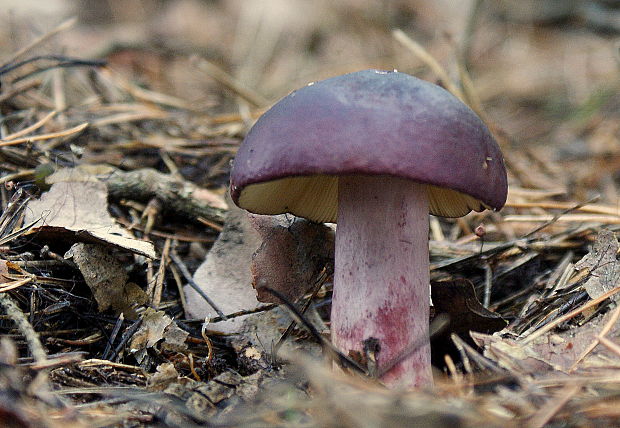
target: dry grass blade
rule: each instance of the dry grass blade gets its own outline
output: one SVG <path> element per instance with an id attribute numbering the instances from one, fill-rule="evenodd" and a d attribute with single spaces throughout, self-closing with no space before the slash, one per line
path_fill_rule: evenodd
<path id="1" fill-rule="evenodd" d="M 127 371 L 141 374 L 145 374 L 144 370 L 140 367 L 126 364 L 118 363 L 106 360 L 98 359 L 93 358 L 84 360 L 79 363 L 81 367 L 110 367 L 120 369 Z"/>
<path id="2" fill-rule="evenodd" d="M 576 384 L 560 391 L 557 396 L 548 401 L 545 405 L 534 414 L 527 424 L 527 428 L 542 428 L 548 424 L 548 423 L 566 403 L 570 400 L 582 389 L 583 385 L 579 384 Z"/>
<path id="3" fill-rule="evenodd" d="M 57 114 L 57 111 L 52 111 L 41 119 L 32 125 L 12 134 L 5 136 L 5 138 L 1 140 L 7 142 L 23 136 L 30 133 L 35 131 L 46 124 L 50 120 Z"/>
<path id="4" fill-rule="evenodd" d="M 165 272 L 167 268 L 167 264 L 169 263 L 169 257 L 171 245 L 171 239 L 166 239 L 162 252 L 160 261 L 160 265 L 156 274 L 155 279 L 153 283 L 153 288 L 149 287 L 147 290 L 147 294 L 150 299 L 150 303 L 153 308 L 158 309 L 160 305 L 162 296 Z"/>
<path id="5" fill-rule="evenodd" d="M 447 90 L 460 99 L 463 100 L 465 99 L 464 95 L 461 89 L 457 87 L 444 69 L 430 53 L 423 47 L 406 34 L 401 29 L 397 29 L 392 32 L 394 38 L 409 50 L 421 60 L 435 73 Z"/>
<path id="6" fill-rule="evenodd" d="M 602 344 L 611 350 L 618 356 L 620 357 L 620 345 L 617 344 L 609 339 L 605 337 L 601 337 L 597 340 L 599 340 L 601 344 Z"/>
<path id="7" fill-rule="evenodd" d="M 596 201 L 601 198 L 599 196 L 595 196 L 595 197 L 583 203 L 577 204 L 575 206 L 568 208 L 557 214 L 552 218 L 525 235 L 524 237 L 528 237 L 533 235 L 538 232 L 551 225 L 557 221 L 563 216 L 586 205 Z"/>
<path id="8" fill-rule="evenodd" d="M 543 214 L 539 215 L 508 215 L 504 217 L 504 221 L 507 222 L 532 223 L 541 222 L 546 223 L 542 226 L 546 227 L 556 222 L 575 223 L 588 223 L 611 224 L 620 224 L 620 216 L 601 215 L 591 214 L 578 214 L 554 215 Z M 533 233 L 537 232 L 541 229 L 537 228 L 536 229 Z"/>
<path id="9" fill-rule="evenodd" d="M 236 80 L 226 72 L 215 65 L 203 59 L 195 57 L 192 61 L 196 64 L 197 68 L 213 78 L 225 86 L 245 100 L 256 107 L 265 107 L 270 103 L 265 98 L 256 92 L 246 87 Z"/>
<path id="10" fill-rule="evenodd" d="M 25 143 L 29 143 L 48 140 L 56 138 L 61 138 L 76 134 L 82 131 L 89 126 L 89 123 L 83 123 L 81 124 L 63 131 L 45 134 L 29 137 L 23 138 L 19 138 L 7 141 L 8 140 L 0 140 L 0 147 L 12 146 Z"/>
<path id="11" fill-rule="evenodd" d="M 34 169 L 25 169 L 18 172 L 12 174 L 8 174 L 4 176 L 0 177 L 0 184 L 4 184 L 11 181 L 17 181 L 21 179 L 27 180 L 28 179 L 32 178 L 35 174 L 36 170 Z"/>
<path id="12" fill-rule="evenodd" d="M 593 341 L 584 351 L 577 359 L 574 364 L 570 367 L 569 372 L 574 371 L 580 363 L 588 354 L 594 350 L 594 349 L 609 332 L 615 325 L 620 316 L 620 306 L 618 306 L 611 316 L 609 320 L 601 330 L 597 337 Z"/>
<path id="13" fill-rule="evenodd" d="M 120 87 L 138 100 L 143 102 L 156 104 L 187 110 L 193 110 L 192 105 L 175 97 L 142 88 L 126 79 L 121 75 L 108 67 L 103 67 L 98 72 L 106 79 L 117 84 Z"/>
<path id="14" fill-rule="evenodd" d="M 47 360 L 47 354 L 39 338 L 39 336 L 22 311 L 8 293 L 2 292 L 0 295 L 0 305 L 9 317 L 15 324 L 22 335 L 23 335 L 27 342 L 31 353 L 37 363 L 41 363 Z"/>
<path id="15" fill-rule="evenodd" d="M 3 283 L 0 287 L 0 293 L 6 292 L 20 287 L 30 283 L 33 281 L 33 278 L 29 277 L 18 280 Z"/>
<path id="16" fill-rule="evenodd" d="M 0 238 L 0 245 L 3 245 L 13 240 L 22 235 L 39 223 L 42 219 L 38 219 L 38 220 L 32 222 L 24 226 L 19 229 L 12 232 Z"/>
<path id="17" fill-rule="evenodd" d="M 620 286 L 619 286 L 605 293 L 599 297 L 590 301 L 582 306 L 560 317 L 542 327 L 523 339 L 522 343 L 525 344 L 530 343 L 562 323 L 572 318 L 586 310 L 595 306 L 601 303 L 620 292 Z"/>
<path id="18" fill-rule="evenodd" d="M 584 204 L 568 202 L 543 201 L 531 202 L 517 202 L 508 200 L 505 207 L 522 209 L 527 208 L 553 209 L 577 211 L 581 212 L 614 216 L 620 216 L 620 208 L 616 206 L 599 204 L 592 204 L 587 202 Z"/>
<path id="19" fill-rule="evenodd" d="M 111 125 L 142 121 L 144 120 L 163 119 L 167 117 L 166 112 L 151 108 L 141 108 L 140 111 L 129 112 L 112 115 L 92 121 L 91 126 L 98 128 Z"/>
<path id="20" fill-rule="evenodd" d="M 32 79 L 24 81 L 15 83 L 11 85 L 7 88 L 3 88 L 3 92 L 0 95 L 0 103 L 4 102 L 20 94 L 24 93 L 41 85 L 41 81 L 37 79 Z"/>
<path id="21" fill-rule="evenodd" d="M 30 43 L 28 45 L 17 51 L 7 59 L 5 60 L 4 65 L 12 63 L 16 61 L 28 52 L 53 37 L 60 33 L 68 30 L 74 26 L 77 22 L 77 18 L 73 17 L 63 22 L 55 28 L 47 33 L 37 38 Z"/>

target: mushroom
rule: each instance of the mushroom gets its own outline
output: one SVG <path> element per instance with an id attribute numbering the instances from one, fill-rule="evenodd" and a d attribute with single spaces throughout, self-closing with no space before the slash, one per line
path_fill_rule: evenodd
<path id="1" fill-rule="evenodd" d="M 502 154 L 488 129 L 471 109 L 440 87 L 408 75 L 394 71 L 364 70 L 313 83 L 286 96 L 260 117 L 247 135 L 236 156 L 231 174 L 231 195 L 236 204 L 252 213 L 265 214 L 291 213 L 317 222 L 337 222 L 335 264 L 331 320 L 332 342 L 346 355 L 364 355 L 364 343 L 378 343 L 377 366 L 383 382 L 390 387 L 430 386 L 433 382 L 430 360 L 429 328 L 429 292 L 428 213 L 450 217 L 462 216 L 473 210 L 500 209 L 506 201 L 507 179 Z"/>

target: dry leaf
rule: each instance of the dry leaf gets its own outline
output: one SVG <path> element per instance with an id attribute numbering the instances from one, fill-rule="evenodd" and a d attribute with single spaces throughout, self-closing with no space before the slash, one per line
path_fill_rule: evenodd
<path id="1" fill-rule="evenodd" d="M 3 284 L 10 281 L 4 275 L 9 273 L 9 269 L 7 265 L 7 260 L 0 259 L 0 284 Z"/>
<path id="2" fill-rule="evenodd" d="M 108 212 L 107 189 L 105 183 L 95 182 L 70 182 L 62 181 L 54 184 L 49 191 L 43 194 L 40 199 L 29 202 L 24 223 L 29 224 L 38 220 L 43 220 L 37 226 L 31 229 L 28 233 L 51 239 L 62 239 L 74 242 L 76 241 L 111 245 L 121 248 L 152 258 L 156 257 L 153 244 L 135 238 L 117 224 Z"/>
<path id="3" fill-rule="evenodd" d="M 161 364 L 157 366 L 155 373 L 149 376 L 147 384 L 149 390 L 154 391 L 161 391 L 167 388 L 172 382 L 177 382 L 180 377 L 180 375 L 172 363 L 168 362 Z"/>
<path id="4" fill-rule="evenodd" d="M 293 301 L 305 293 L 324 265 L 333 259 L 334 244 L 332 231 L 328 227 L 286 215 L 270 216 L 250 214 L 231 204 L 223 229 L 203 263 L 194 273 L 194 281 L 225 314 L 257 308 L 261 302 L 273 302 L 278 300 L 261 288 L 268 287 L 277 290 Z M 216 317 L 216 313 L 192 287 L 185 287 L 188 315 L 195 318 Z M 208 329 L 229 333 L 242 331 L 247 315 L 210 325 Z"/>
<path id="5" fill-rule="evenodd" d="M 431 294 L 434 307 L 435 316 L 442 314 L 447 314 L 449 323 L 445 329 L 432 337 L 432 351 L 434 364 L 441 365 L 445 354 L 458 355 L 458 352 L 454 346 L 451 336 L 453 333 L 472 345 L 471 332 L 480 332 L 489 334 L 500 330 L 506 327 L 507 323 L 501 316 L 486 309 L 478 300 L 472 282 L 461 278 L 455 280 L 445 281 L 432 281 L 431 286 Z"/>
<path id="6" fill-rule="evenodd" d="M 575 264 L 575 270 L 580 271 L 586 269 L 590 274 L 584 286 L 590 298 L 595 299 L 616 287 L 620 278 L 620 266 L 616 257 L 618 252 L 619 246 L 617 238 L 613 232 L 603 228 L 598 234 L 591 251 Z M 619 295 L 615 295 L 613 299 L 617 300 Z"/>
<path id="7" fill-rule="evenodd" d="M 196 271 L 193 277 L 194 281 L 201 289 L 226 314 L 244 310 L 252 310 L 260 305 L 256 298 L 256 294 L 251 285 L 250 265 L 252 256 L 261 243 L 260 237 L 249 221 L 247 212 L 236 207 L 232 206 L 226 217 L 224 228 L 203 262 Z M 201 296 L 191 286 L 185 286 L 187 315 L 193 318 L 209 318 L 218 315 Z M 237 317 L 224 322 L 220 322 L 210 325 L 209 329 L 226 333 L 239 332 L 246 317 Z M 270 216 L 261 216 L 266 218 Z"/>
<path id="8" fill-rule="evenodd" d="M 472 332 L 471 336 L 477 345 L 483 349 L 484 356 L 498 363 L 498 365 L 508 370 L 513 371 L 527 373 L 542 373 L 551 369 L 551 365 L 541 359 L 539 355 L 534 352 L 531 347 L 525 347 L 515 340 L 508 338 L 502 337 L 498 334 L 488 335 L 480 333 Z"/>
<path id="9" fill-rule="evenodd" d="M 262 243 L 252 258 L 251 270 L 252 274 L 252 284 L 256 290 L 259 301 L 279 303 L 279 299 L 267 291 L 265 287 L 276 290 L 291 302 L 295 301 L 306 293 L 325 266 L 333 264 L 335 245 L 333 230 L 326 226 L 298 218 L 290 224 L 283 225 L 275 221 L 268 223 L 253 216 L 250 220 L 261 236 Z"/>
<path id="10" fill-rule="evenodd" d="M 585 369 L 610 367 L 617 358 L 617 354 L 600 344 L 592 348 L 592 344 L 597 344 L 597 337 L 613 315 L 613 310 L 604 314 L 600 314 L 582 325 L 576 325 L 569 329 L 556 332 L 550 331 L 531 342 L 523 344 L 520 340 L 503 337 L 502 332 L 492 335 L 487 335 L 479 333 L 472 333 L 473 338 L 477 345 L 484 349 L 484 355 L 506 368 L 519 371 L 525 373 L 542 373 L 546 371 L 553 370 L 569 373 L 573 368 L 576 362 L 580 361 L 579 368 Z M 616 325 L 609 332 L 609 338 L 617 337 L 620 330 L 620 325 Z"/>
<path id="11" fill-rule="evenodd" d="M 97 302 L 99 311 L 104 311 L 111 308 L 117 313 L 124 313 L 128 319 L 136 319 L 135 307 L 146 303 L 147 297 L 143 290 L 133 283 L 127 283 L 128 275 L 123 265 L 110 251 L 110 247 L 96 244 L 85 244 L 79 243 L 72 246 L 64 258 L 72 258 L 78 267 Z"/>
<path id="12" fill-rule="evenodd" d="M 161 349 L 166 351 L 170 351 L 181 352 L 187 350 L 186 340 L 190 334 L 179 327 L 172 321 L 165 329 L 163 338 L 164 340 L 161 344 Z"/>
<path id="13" fill-rule="evenodd" d="M 449 329 L 454 333 L 461 335 L 467 334 L 470 331 L 474 331 L 486 333 L 492 333 L 500 330 L 508 324 L 500 315 L 485 308 L 478 300 L 472 283 L 466 279 L 460 278 L 455 280 L 445 281 L 436 281 L 431 284 L 431 294 L 434 305 L 436 315 L 444 313 L 449 315 L 450 319 Z"/>
<path id="14" fill-rule="evenodd" d="M 140 354 L 148 348 L 152 348 L 158 343 L 162 341 L 162 348 L 178 351 L 186 349 L 185 341 L 189 334 L 178 327 L 169 316 L 162 311 L 157 311 L 151 308 L 147 308 L 142 316 L 142 323 L 139 329 L 132 337 L 129 348 L 133 354 Z"/>

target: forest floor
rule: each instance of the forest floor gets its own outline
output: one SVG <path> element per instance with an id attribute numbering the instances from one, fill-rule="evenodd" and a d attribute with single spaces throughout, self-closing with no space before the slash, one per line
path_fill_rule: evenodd
<path id="1" fill-rule="evenodd" d="M 454 2 L 446 1 L 304 0 L 176 0 L 41 2 L 8 0 L 0 29 L 0 337 L 0 425 L 9 427 L 198 426 L 242 426 L 369 427 L 392 426 L 587 427 L 620 425 L 620 268 L 616 233 L 620 228 L 620 8 L 608 1 Z M 243 138 L 256 119 L 280 98 L 309 82 L 368 68 L 401 71 L 441 85 L 465 101 L 486 122 L 504 153 L 509 181 L 508 201 L 502 211 L 473 213 L 459 219 L 430 218 L 434 388 L 411 391 L 387 390 L 375 378 L 335 370 L 325 351 L 332 289 L 329 260 L 305 284 L 316 290 L 289 304 L 306 311 L 301 324 L 286 305 L 248 301 L 214 291 L 207 293 L 217 309 L 211 309 L 191 288 L 206 288 L 205 279 L 233 283 L 252 296 L 250 258 L 258 247 L 226 198 L 230 165 Z M 225 327 L 225 318 L 238 319 L 242 327 Z"/>

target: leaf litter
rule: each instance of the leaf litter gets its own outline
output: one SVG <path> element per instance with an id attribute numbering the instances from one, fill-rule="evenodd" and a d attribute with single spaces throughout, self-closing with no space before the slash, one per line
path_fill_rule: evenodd
<path id="1" fill-rule="evenodd" d="M 37 38 L 22 28 L 4 46 L 23 47 L 3 52 L 0 135 L 2 278 L 0 301 L 3 321 L 0 344 L 0 411 L 19 426 L 503 426 L 614 426 L 620 419 L 620 342 L 618 296 L 618 115 L 618 65 L 610 35 L 620 30 L 601 16 L 619 16 L 617 7 L 599 0 L 553 14 L 554 1 L 536 15 L 509 3 L 472 2 L 468 12 L 421 1 L 388 5 L 353 1 L 307 8 L 301 1 L 273 2 L 264 10 L 254 1 L 223 6 L 217 2 L 168 2 L 160 15 L 144 1 L 147 19 L 133 23 L 130 9 L 116 8 L 138 32 L 97 25 L 83 8 L 77 21 L 67 21 Z M 224 199 L 229 164 L 244 133 L 270 102 L 311 80 L 369 67 L 402 70 L 442 84 L 471 105 L 485 119 L 503 147 L 509 172 L 510 190 L 506 208 L 499 213 L 474 213 L 460 220 L 432 219 L 430 240 L 436 387 L 431 391 L 385 391 L 363 367 L 351 366 L 328 349 L 332 231 L 290 218 L 254 229 L 233 216 Z M 224 323 L 246 316 L 244 329 L 225 332 Z M 194 293 L 189 280 L 202 287 L 219 312 Z M 323 362 L 322 353 L 348 367 L 346 375 Z M 72 55 L 60 56 L 51 40 L 67 44 Z M 83 39 L 101 50 L 86 53 Z M 168 33 L 156 43 L 144 35 Z M 124 43 L 111 45 L 113 31 Z M 252 281 L 262 293 L 258 302 Z M 267 287 L 285 299 L 273 298 Z"/>

